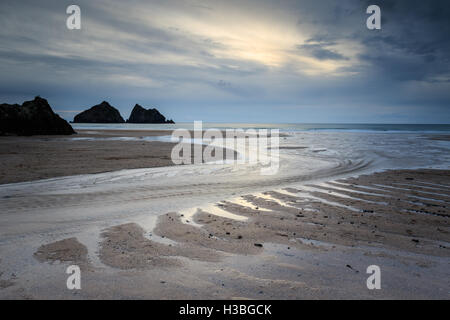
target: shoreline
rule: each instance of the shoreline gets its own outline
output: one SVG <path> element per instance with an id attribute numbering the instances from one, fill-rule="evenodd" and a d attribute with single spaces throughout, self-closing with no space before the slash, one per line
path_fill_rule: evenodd
<path id="1" fill-rule="evenodd" d="M 146 137 L 153 138 L 170 136 L 174 130 L 147 130 L 137 129 L 133 130 L 103 129 L 77 129 L 77 134 L 70 136 L 32 136 L 28 137 L 18 136 L 0 136 L 0 185 L 22 182 L 28 182 L 46 179 L 77 175 L 113 172 L 120 170 L 164 167 L 175 166 L 170 159 L 172 149 L 177 143 L 147 139 Z M 449 141 L 450 135 L 420 134 L 419 137 L 433 141 Z M 286 146 L 280 145 L 279 150 L 287 151 L 306 150 L 309 146 Z M 281 134 L 280 139 L 286 139 L 289 135 Z M 410 166 L 407 168 L 420 168 L 424 166 Z M 439 165 L 435 169 L 443 169 Z M 390 168 L 382 169 L 378 170 L 389 170 Z"/>

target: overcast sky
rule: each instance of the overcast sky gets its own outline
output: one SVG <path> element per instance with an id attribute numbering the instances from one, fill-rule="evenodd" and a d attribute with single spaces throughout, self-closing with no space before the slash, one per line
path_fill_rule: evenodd
<path id="1" fill-rule="evenodd" d="M 197 0 L 127 0 L 53 0 L 0 0 L 0 103 L 21 103 L 38 95 L 47 99 L 55 111 L 68 120 L 80 111 L 106 100 L 121 111 L 123 117 L 127 118 L 135 103 L 148 107 L 156 107 L 167 117 L 179 122 L 199 120 L 217 122 L 291 122 L 450 123 L 450 1 L 422 1 L 294 0 L 290 1 L 242 0 L 201 1 Z M 382 30 L 368 30 L 366 26 L 366 9 L 372 3 L 381 7 Z M 81 30 L 68 30 L 66 26 L 66 7 L 75 3 L 81 7 Z"/>

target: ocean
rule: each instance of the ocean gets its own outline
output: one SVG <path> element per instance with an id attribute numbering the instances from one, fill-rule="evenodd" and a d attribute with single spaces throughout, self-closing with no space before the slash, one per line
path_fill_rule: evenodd
<path id="1" fill-rule="evenodd" d="M 348 132 L 402 132 L 406 133 L 410 132 L 439 133 L 450 133 L 450 124 L 336 124 L 332 123 L 326 124 L 322 123 L 318 124 L 311 123 L 301 124 L 302 123 L 292 124 L 262 123 L 221 123 L 203 122 L 202 126 L 205 129 L 213 128 L 222 129 L 278 129 L 283 132 L 298 131 L 303 131 Z M 163 130 L 186 129 L 191 130 L 195 127 L 193 122 L 182 122 L 174 124 L 89 124 L 72 123 L 71 125 L 76 129 L 100 129 L 123 130 Z"/>

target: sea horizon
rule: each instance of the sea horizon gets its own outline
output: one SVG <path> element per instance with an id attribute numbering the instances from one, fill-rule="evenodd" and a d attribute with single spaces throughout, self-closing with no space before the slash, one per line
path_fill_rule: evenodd
<path id="1" fill-rule="evenodd" d="M 313 131 L 338 132 L 383 132 L 387 133 L 392 132 L 402 132 L 407 133 L 412 132 L 435 133 L 450 133 L 450 124 L 396 124 L 392 123 L 388 124 L 380 123 L 258 123 L 232 122 L 202 122 L 202 129 L 278 129 L 282 132 L 290 132 L 288 131 L 299 132 L 304 131 L 309 132 Z M 174 124 L 142 124 L 120 123 L 70 123 L 74 129 L 123 130 L 168 130 L 183 129 L 194 130 L 194 121 L 192 122 L 178 122 Z"/>

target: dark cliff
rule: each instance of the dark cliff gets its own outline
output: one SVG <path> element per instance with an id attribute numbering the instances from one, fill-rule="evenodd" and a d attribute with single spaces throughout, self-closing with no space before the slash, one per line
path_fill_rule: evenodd
<path id="1" fill-rule="evenodd" d="M 173 120 L 166 120 L 166 118 L 156 109 L 146 109 L 141 106 L 138 104 L 136 104 L 132 111 L 130 116 L 128 120 L 126 121 L 129 123 L 161 123 L 174 123 Z"/>
<path id="2" fill-rule="evenodd" d="M 75 132 L 69 123 L 54 113 L 52 109 L 46 100 L 37 96 L 34 100 L 24 102 L 21 106 L 17 104 L 12 105 L 8 104 L 0 104 L 0 135 L 66 135 L 75 134 Z"/>
<path id="3" fill-rule="evenodd" d="M 94 106 L 89 109 L 82 112 L 74 117 L 74 123 L 123 123 L 125 122 L 118 110 L 105 101 L 102 102 L 102 103 Z"/>

